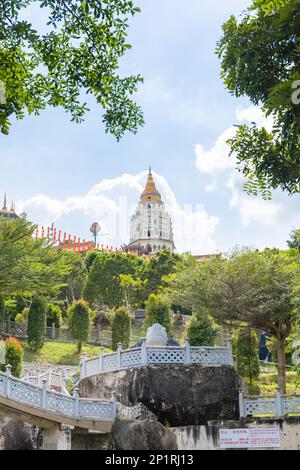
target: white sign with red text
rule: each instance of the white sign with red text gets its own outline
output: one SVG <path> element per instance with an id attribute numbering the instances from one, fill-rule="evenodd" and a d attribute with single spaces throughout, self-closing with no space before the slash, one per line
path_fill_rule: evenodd
<path id="1" fill-rule="evenodd" d="M 253 428 L 231 429 L 220 429 L 220 448 L 228 449 L 233 448 L 280 448 L 280 433 L 279 428 L 270 428 Z"/>

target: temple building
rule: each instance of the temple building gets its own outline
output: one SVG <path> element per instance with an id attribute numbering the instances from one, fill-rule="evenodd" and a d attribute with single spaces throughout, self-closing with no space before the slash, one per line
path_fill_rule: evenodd
<path id="1" fill-rule="evenodd" d="M 135 251 L 139 254 L 153 255 L 164 249 L 174 251 L 175 249 L 173 238 L 172 224 L 170 216 L 166 210 L 160 194 L 156 187 L 150 167 L 145 189 L 141 195 L 136 211 L 131 219 L 130 236 L 130 242 L 126 249 Z"/>
<path id="2" fill-rule="evenodd" d="M 6 198 L 6 194 L 4 194 L 4 200 L 2 209 L 0 209 L 0 217 L 4 217 L 10 219 L 17 219 L 18 217 L 18 216 L 15 211 L 15 207 L 13 201 L 9 210 L 8 208 Z"/>

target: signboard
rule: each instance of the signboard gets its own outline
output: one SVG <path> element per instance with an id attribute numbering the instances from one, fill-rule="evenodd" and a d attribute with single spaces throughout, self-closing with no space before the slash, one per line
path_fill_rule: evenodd
<path id="1" fill-rule="evenodd" d="M 280 433 L 279 428 L 253 428 L 231 429 L 220 429 L 220 448 L 226 449 L 241 448 L 276 448 L 280 447 Z"/>

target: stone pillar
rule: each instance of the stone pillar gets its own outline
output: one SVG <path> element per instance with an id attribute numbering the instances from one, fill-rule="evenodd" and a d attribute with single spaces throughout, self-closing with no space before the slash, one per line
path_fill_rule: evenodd
<path id="1" fill-rule="evenodd" d="M 228 365 L 233 366 L 234 366 L 234 363 L 233 352 L 231 340 L 229 340 L 231 339 L 227 340 L 228 357 Z"/>
<path id="2" fill-rule="evenodd" d="M 56 333 L 55 326 L 55 322 L 52 323 L 51 332 L 51 339 L 54 340 L 55 340 Z"/>
<path id="3" fill-rule="evenodd" d="M 122 344 L 120 343 L 118 343 L 117 356 L 117 367 L 119 371 L 121 368 L 121 358 L 122 348 Z"/>
<path id="4" fill-rule="evenodd" d="M 191 357 L 190 344 L 188 339 L 186 339 L 185 342 L 185 364 L 191 364 Z"/>
<path id="5" fill-rule="evenodd" d="M 279 386 L 277 387 L 276 398 L 276 416 L 278 417 L 282 417 L 283 415 L 282 399 L 281 390 Z"/>
<path id="6" fill-rule="evenodd" d="M 244 418 L 245 416 L 244 399 L 244 393 L 241 389 L 239 392 L 239 410 L 240 418 Z"/>
<path id="7" fill-rule="evenodd" d="M 58 425 L 59 424 L 43 430 L 43 443 L 42 450 L 71 450 L 71 427 L 64 425 Z"/>
<path id="8" fill-rule="evenodd" d="M 103 357 L 104 351 L 103 353 L 103 349 L 101 346 L 99 354 L 99 372 L 102 373 L 104 368 L 103 366 L 104 364 L 103 365 L 104 360 Z"/>

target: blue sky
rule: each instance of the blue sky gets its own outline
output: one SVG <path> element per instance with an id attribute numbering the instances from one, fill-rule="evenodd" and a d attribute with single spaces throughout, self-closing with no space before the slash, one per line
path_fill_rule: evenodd
<path id="1" fill-rule="evenodd" d="M 174 221 L 175 241 L 179 251 L 188 250 L 200 254 L 216 251 L 225 251 L 236 245 L 267 246 L 284 247 L 292 226 L 300 226 L 299 196 L 289 197 L 279 192 L 268 202 L 246 196 L 242 191 L 242 181 L 229 158 L 225 140 L 232 132 L 232 125 L 251 120 L 265 122 L 258 109 L 253 109 L 246 99 L 236 99 L 227 92 L 220 78 L 220 64 L 214 50 L 221 33 L 221 25 L 232 14 L 239 14 L 249 4 L 249 0 L 212 0 L 205 2 L 198 0 L 144 0 L 138 3 L 143 11 L 130 22 L 129 41 L 133 47 L 122 60 L 120 65 L 122 74 L 140 73 L 146 79 L 135 98 L 143 107 L 146 123 L 136 136 L 128 134 L 118 144 L 113 136 L 105 134 L 101 119 L 101 110 L 91 101 L 91 111 L 82 125 L 71 124 L 68 114 L 58 109 L 47 109 L 38 117 L 27 117 L 24 121 L 14 122 L 9 137 L 0 135 L 0 194 L 7 192 L 8 198 L 16 201 L 18 211 L 25 211 L 33 222 L 47 225 L 53 223 L 62 230 L 87 239 L 91 222 L 98 220 L 103 230 L 102 242 L 115 245 L 128 241 L 129 219 L 144 184 L 148 167 L 152 166 L 159 187 Z M 40 28 L 43 22 L 37 9 L 30 14 L 33 22 Z"/>

